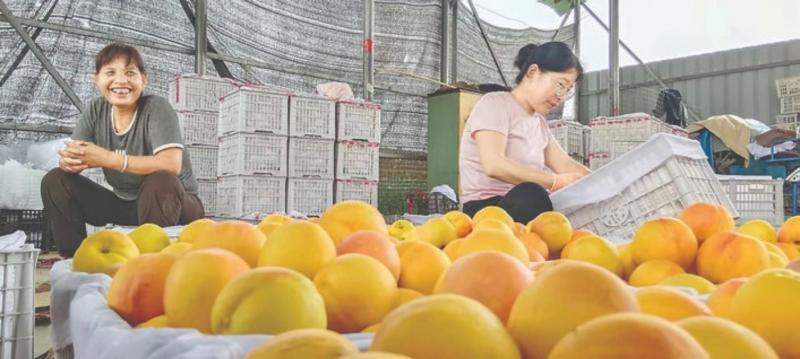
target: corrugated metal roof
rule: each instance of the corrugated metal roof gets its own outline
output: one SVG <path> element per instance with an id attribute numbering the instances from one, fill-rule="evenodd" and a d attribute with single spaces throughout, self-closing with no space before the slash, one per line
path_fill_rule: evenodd
<path id="1" fill-rule="evenodd" d="M 774 123 L 776 115 L 781 114 L 774 80 L 787 77 L 800 76 L 800 39 L 762 45 L 649 63 L 654 72 L 659 75 L 667 85 L 680 91 L 685 102 L 701 120 L 713 115 L 730 113 L 746 118 L 753 118 L 769 124 Z M 621 113 L 645 112 L 650 114 L 654 108 L 660 88 L 647 73 L 643 66 L 627 66 L 620 70 L 621 84 Z M 600 115 L 608 115 L 609 108 L 607 90 L 608 70 L 587 73 L 581 85 L 579 118 L 583 122 Z"/>

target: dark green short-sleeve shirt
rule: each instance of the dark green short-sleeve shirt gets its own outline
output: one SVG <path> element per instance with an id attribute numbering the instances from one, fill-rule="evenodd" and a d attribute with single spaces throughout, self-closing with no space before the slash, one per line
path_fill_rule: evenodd
<path id="1" fill-rule="evenodd" d="M 119 133 L 115 131 L 112 118 L 112 106 L 102 97 L 94 99 L 89 106 L 85 109 L 72 134 L 73 139 L 92 142 L 99 146 L 113 151 L 122 150 L 129 155 L 142 156 L 153 155 L 164 149 L 171 148 L 184 148 L 182 137 L 179 126 L 177 115 L 166 99 L 153 95 L 144 95 L 140 98 L 134 119 L 129 128 Z M 113 187 L 116 196 L 126 200 L 136 200 L 144 176 L 120 172 L 116 169 L 103 168 L 107 182 Z M 187 151 L 183 151 L 181 172 L 179 178 L 187 192 L 196 194 L 198 185 L 192 171 L 191 163 Z"/>

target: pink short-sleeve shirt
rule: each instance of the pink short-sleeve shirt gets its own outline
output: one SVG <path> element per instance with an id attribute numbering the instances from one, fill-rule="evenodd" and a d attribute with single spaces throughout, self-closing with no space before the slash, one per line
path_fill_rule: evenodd
<path id="1" fill-rule="evenodd" d="M 482 96 L 473 109 L 466 123 L 460 142 L 459 165 L 462 203 L 505 195 L 514 185 L 491 178 L 484 173 L 480 160 L 479 151 L 474 133 L 485 130 L 493 131 L 503 134 L 507 139 L 505 154 L 507 158 L 527 167 L 532 167 L 546 172 L 550 172 L 545 163 L 544 152 L 552 137 L 544 117 L 538 113 L 528 114 L 509 92 L 493 92 Z"/>

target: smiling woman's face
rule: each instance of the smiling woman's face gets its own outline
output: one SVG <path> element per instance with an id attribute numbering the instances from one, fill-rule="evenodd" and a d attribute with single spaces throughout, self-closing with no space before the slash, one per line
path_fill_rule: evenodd
<path id="1" fill-rule="evenodd" d="M 102 96 L 115 107 L 124 108 L 135 107 L 146 84 L 146 76 L 142 74 L 133 62 L 129 62 L 127 58 L 119 56 L 110 62 L 102 66 L 99 71 L 95 76 L 96 85 Z"/>
<path id="2" fill-rule="evenodd" d="M 525 95 L 525 102 L 536 112 L 544 115 L 548 113 L 554 108 L 560 105 L 571 96 L 572 90 L 578 75 L 577 70 L 573 68 L 563 72 L 543 72 L 539 70 L 538 66 L 532 64 L 519 86 L 522 88 Z"/>

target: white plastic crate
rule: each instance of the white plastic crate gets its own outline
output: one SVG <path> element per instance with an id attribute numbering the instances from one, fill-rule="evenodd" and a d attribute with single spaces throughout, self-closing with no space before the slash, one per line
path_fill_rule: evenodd
<path id="1" fill-rule="evenodd" d="M 797 122 L 800 122 L 800 115 L 799 117 L 797 113 L 792 113 L 794 114 L 787 114 L 777 115 L 776 118 L 776 126 L 780 127 L 782 125 L 789 125 L 796 126 Z"/>
<path id="2" fill-rule="evenodd" d="M 219 178 L 217 185 L 216 216 L 228 218 L 251 217 L 258 218 L 262 216 L 276 212 L 286 212 L 286 177 L 260 176 L 228 176 Z"/>
<path id="3" fill-rule="evenodd" d="M 717 175 L 722 187 L 739 213 L 740 218 L 736 221 L 740 223 L 754 219 L 760 219 L 765 220 L 774 225 L 779 226 L 784 223 L 783 194 L 783 180 L 779 179 L 774 179 L 769 176 L 733 176 Z"/>
<path id="4" fill-rule="evenodd" d="M 592 171 L 602 167 L 610 161 L 610 153 L 597 152 L 599 153 L 589 153 L 589 167 Z"/>
<path id="5" fill-rule="evenodd" d="M 334 159 L 334 140 L 307 138 L 295 138 L 293 137 L 288 140 L 289 144 L 288 157 L 288 176 L 296 178 L 308 177 L 312 177 L 324 179 L 333 179 L 335 174 Z"/>
<path id="6" fill-rule="evenodd" d="M 794 77 L 790 78 L 777 79 L 776 81 L 777 97 L 783 97 L 793 95 L 800 95 L 800 77 Z"/>
<path id="7" fill-rule="evenodd" d="M 660 133 L 670 133 L 675 132 L 673 128 L 657 118 L 644 113 L 634 113 L 625 115 L 613 117 L 598 117 L 590 121 L 592 131 L 590 153 L 610 153 L 612 142 L 617 140 L 632 141 L 645 141 L 650 138 L 653 134 Z"/>
<path id="8" fill-rule="evenodd" d="M 566 120 L 556 120 L 554 121 L 549 121 L 548 126 L 553 136 L 567 153 L 572 156 L 577 156 L 585 159 L 586 154 L 584 146 L 584 126 L 578 122 Z"/>
<path id="9" fill-rule="evenodd" d="M 378 181 L 358 180 L 336 180 L 335 182 L 335 192 L 334 201 L 337 202 L 348 200 L 359 200 L 370 204 L 376 207 L 378 206 Z"/>
<path id="10" fill-rule="evenodd" d="M 638 227 L 646 220 L 657 217 L 674 216 L 693 203 L 703 201 L 721 205 L 728 209 L 735 218 L 739 215 L 706 160 L 705 156 L 697 141 L 666 134 L 658 134 L 645 143 L 586 176 L 579 181 L 550 195 L 555 210 L 567 216 L 574 228 L 586 228 L 616 243 L 629 241 Z"/>
<path id="11" fill-rule="evenodd" d="M 788 96 L 780 98 L 780 109 L 781 114 L 800 113 L 800 94 L 796 95 Z"/>
<path id="12" fill-rule="evenodd" d="M 178 111 L 200 111 L 219 112 L 219 98 L 225 94 L 237 88 L 239 84 L 232 80 L 208 76 L 200 76 L 192 74 L 177 76 L 169 85 L 169 100 L 173 107 Z"/>
<path id="13" fill-rule="evenodd" d="M 377 181 L 379 177 L 379 144 L 359 141 L 336 141 L 336 179 L 361 179 Z"/>
<path id="14" fill-rule="evenodd" d="M 204 208 L 206 217 L 213 216 L 216 212 L 217 190 L 217 180 L 202 179 L 198 179 L 198 196 L 202 203 Z"/>
<path id="15" fill-rule="evenodd" d="M 190 158 L 192 168 L 195 178 L 200 179 L 216 179 L 217 173 L 218 147 L 214 146 L 186 146 L 185 148 Z"/>
<path id="16" fill-rule="evenodd" d="M 336 135 L 336 121 L 335 102 L 327 98 L 308 95 L 301 96 L 291 96 L 289 99 L 289 135 L 296 137 L 314 137 L 326 139 L 335 139 Z"/>
<path id="17" fill-rule="evenodd" d="M 33 358 L 35 275 L 39 249 L 34 248 L 32 244 L 27 244 L 18 249 L 0 251 L 0 298 L 2 302 L 0 309 L 0 358 Z"/>
<path id="18" fill-rule="evenodd" d="M 381 108 L 379 104 L 363 102 L 348 102 L 337 102 L 336 106 L 337 136 L 337 140 L 358 140 L 370 142 L 380 143 L 381 137 Z"/>
<path id="19" fill-rule="evenodd" d="M 611 150 L 608 157 L 609 161 L 619 157 L 624 154 L 630 151 L 637 146 L 645 142 L 646 141 L 612 141 Z"/>
<path id="20" fill-rule="evenodd" d="M 266 134 L 238 133 L 221 137 L 220 141 L 217 171 L 218 176 L 229 175 L 252 175 L 257 174 L 284 177 L 287 173 L 287 144 L 288 138 L 284 136 L 277 136 Z"/>
<path id="21" fill-rule="evenodd" d="M 333 189 L 334 181 L 331 179 L 307 179 L 289 178 L 287 186 L 287 211 L 295 211 L 306 215 L 319 216 L 329 207 L 333 204 Z"/>
<path id="22" fill-rule="evenodd" d="M 217 127 L 219 115 L 217 112 L 178 111 L 178 116 L 179 124 L 185 145 L 209 145 L 216 146 L 218 143 L 218 131 Z"/>
<path id="23" fill-rule="evenodd" d="M 239 132 L 258 133 L 268 133 L 278 135 L 288 135 L 288 117 L 289 93 L 283 93 L 273 89 L 249 87 L 242 87 L 225 95 L 220 101 L 220 113 L 218 131 L 221 136 L 227 134 Z"/>

